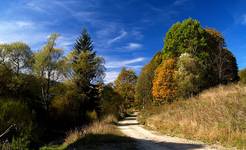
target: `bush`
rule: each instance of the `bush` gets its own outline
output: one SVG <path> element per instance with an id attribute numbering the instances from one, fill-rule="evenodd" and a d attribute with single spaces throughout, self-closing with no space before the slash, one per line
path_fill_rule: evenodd
<path id="1" fill-rule="evenodd" d="M 0 102 L 0 133 L 3 133 L 8 127 L 12 125 L 16 125 L 16 129 L 11 130 L 10 132 L 6 134 L 6 138 L 12 143 L 12 149 L 27 149 L 29 145 L 31 138 L 33 126 L 32 115 L 27 106 L 23 103 L 19 101 L 11 99 L 1 99 Z"/>
<path id="2" fill-rule="evenodd" d="M 11 83 L 12 77 L 12 71 L 9 69 L 4 65 L 0 64 L 0 86 L 1 84 L 0 89 L 0 96 L 1 96 L 5 95 L 4 96 L 11 93 L 10 92 L 10 91 L 8 87 L 8 84 Z"/>
<path id="3" fill-rule="evenodd" d="M 62 86 L 63 87 L 58 95 L 57 95 L 52 99 L 50 107 L 51 114 L 50 114 L 53 119 L 55 126 L 59 125 L 59 128 L 68 128 L 77 124 L 78 126 L 79 122 L 84 121 L 82 118 L 78 119 L 79 103 L 78 97 L 76 92 L 74 89 L 73 84 L 71 84 L 69 83 Z M 56 89 L 56 93 L 57 92 L 60 90 Z"/>

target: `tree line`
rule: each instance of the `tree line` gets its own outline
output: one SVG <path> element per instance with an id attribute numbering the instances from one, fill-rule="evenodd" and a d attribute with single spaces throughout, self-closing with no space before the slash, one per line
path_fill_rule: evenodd
<path id="1" fill-rule="evenodd" d="M 130 78 L 132 70 L 123 69 L 115 82 L 116 89 L 121 89 L 120 92 L 123 97 L 128 94 L 127 101 L 134 101 L 135 105 L 142 108 L 143 106 L 150 105 L 160 105 L 164 103 L 170 103 L 176 100 L 188 98 L 198 94 L 203 90 L 221 84 L 227 84 L 239 81 L 238 70 L 236 59 L 229 49 L 226 46 L 224 38 L 220 32 L 212 28 L 203 28 L 198 20 L 188 18 L 181 22 L 175 23 L 168 31 L 164 39 L 164 45 L 163 49 L 155 54 L 155 55 L 149 63 L 143 67 L 141 72 L 137 79 L 135 78 Z M 128 77 L 122 77 L 122 75 L 127 74 Z M 241 71 L 241 76 L 246 73 Z M 131 85 L 131 88 L 126 88 L 126 87 Z M 130 89 L 133 89 L 131 94 Z"/>
<path id="2" fill-rule="evenodd" d="M 43 47 L 39 50 L 35 52 L 26 44 L 22 42 L 17 42 L 0 45 L 0 133 L 2 133 L 11 126 L 15 125 L 15 128 L 5 135 L 0 138 L 0 149 L 4 146 L 8 145 L 13 149 L 35 149 L 49 142 L 65 135 L 67 131 L 74 128 L 83 126 L 88 124 L 95 119 L 100 119 L 109 113 L 118 116 L 124 111 L 124 107 L 120 100 L 121 96 L 115 91 L 111 85 L 104 85 L 103 78 L 105 74 L 104 59 L 96 54 L 93 48 L 93 43 L 88 32 L 84 30 L 75 42 L 72 50 L 66 56 L 62 49 L 57 47 L 56 42 L 59 37 L 57 33 L 51 34 Z M 7 143 L 3 144 L 3 142 L 7 140 Z"/>

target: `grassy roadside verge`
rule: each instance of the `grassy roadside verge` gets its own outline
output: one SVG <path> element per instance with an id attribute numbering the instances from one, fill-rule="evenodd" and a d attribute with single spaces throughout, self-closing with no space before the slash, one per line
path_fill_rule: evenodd
<path id="1" fill-rule="evenodd" d="M 132 150 L 136 149 L 135 141 L 132 139 L 123 135 L 113 123 L 117 120 L 112 116 L 107 116 L 104 120 L 100 121 L 96 121 L 86 128 L 80 130 L 76 130 L 69 132 L 62 145 L 55 145 L 47 146 L 40 149 L 43 150 L 64 150 L 68 149 L 85 150 L 103 150 L 107 149 L 112 150 Z"/>
<path id="2" fill-rule="evenodd" d="M 139 121 L 152 129 L 157 130 L 165 134 L 176 136 L 189 139 L 200 140 L 210 144 L 219 144 L 223 145 L 227 147 L 236 147 L 239 149 L 246 149 L 246 86 L 237 84 L 233 85 L 222 86 L 215 88 L 210 89 L 201 93 L 200 95 L 187 100 L 179 101 L 175 102 L 172 104 L 168 104 L 158 107 L 151 106 L 147 108 L 141 112 L 139 117 Z"/>

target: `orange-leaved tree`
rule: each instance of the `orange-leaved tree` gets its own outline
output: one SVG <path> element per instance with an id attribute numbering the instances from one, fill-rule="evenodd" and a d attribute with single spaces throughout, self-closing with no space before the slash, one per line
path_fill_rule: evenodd
<path id="1" fill-rule="evenodd" d="M 175 60 L 171 58 L 163 61 L 163 63 L 156 69 L 155 74 L 153 81 L 152 93 L 157 103 L 168 102 L 172 102 L 176 96 L 177 86 L 176 88 L 175 79 L 175 71 L 176 67 Z"/>

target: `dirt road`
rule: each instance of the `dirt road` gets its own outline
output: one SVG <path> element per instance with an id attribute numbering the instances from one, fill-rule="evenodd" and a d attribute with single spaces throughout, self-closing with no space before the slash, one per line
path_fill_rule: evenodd
<path id="1" fill-rule="evenodd" d="M 141 124 L 140 126 L 136 119 L 136 115 L 130 117 L 126 117 L 124 120 L 120 121 L 118 127 L 125 135 L 130 137 L 136 140 L 137 148 L 140 150 L 212 150 L 223 149 L 221 148 L 206 145 L 201 142 L 184 139 L 180 138 L 161 135 L 159 133 L 145 129 Z"/>

